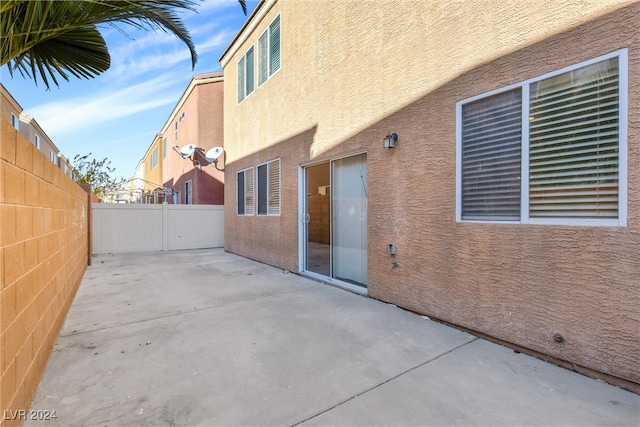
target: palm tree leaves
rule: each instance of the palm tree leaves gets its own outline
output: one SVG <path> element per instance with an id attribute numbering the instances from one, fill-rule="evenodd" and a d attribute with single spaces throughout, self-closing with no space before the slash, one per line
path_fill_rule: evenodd
<path id="1" fill-rule="evenodd" d="M 196 11 L 197 2 L 193 0 L 125 0 L 1 0 L 0 5 L 0 66 L 7 64 L 11 75 L 15 70 L 36 80 L 39 74 L 48 89 L 50 79 L 58 86 L 58 76 L 68 80 L 70 75 L 80 78 L 92 78 L 107 70 L 110 65 L 110 56 L 105 42 L 97 27 L 102 24 L 124 23 L 137 29 L 158 30 L 172 33 L 189 47 L 193 67 L 197 60 L 196 48 L 179 14 L 184 11 Z M 243 10 L 246 15 L 246 0 L 238 0 Z"/>

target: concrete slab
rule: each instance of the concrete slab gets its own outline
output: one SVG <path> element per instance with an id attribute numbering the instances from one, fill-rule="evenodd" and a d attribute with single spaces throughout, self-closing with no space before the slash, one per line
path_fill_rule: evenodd
<path id="1" fill-rule="evenodd" d="M 389 305 L 215 249 L 206 250 L 96 257 L 86 274 L 38 390 L 31 409 L 56 411 L 57 419 L 49 421 L 27 421 L 25 425 L 97 426 L 132 425 L 423 425 L 638 425 L 640 421 L 640 396 L 509 350 Z"/>

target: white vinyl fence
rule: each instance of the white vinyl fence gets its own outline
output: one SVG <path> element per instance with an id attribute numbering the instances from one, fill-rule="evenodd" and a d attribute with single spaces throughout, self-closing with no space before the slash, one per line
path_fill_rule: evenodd
<path id="1" fill-rule="evenodd" d="M 92 208 L 92 254 L 175 250 L 220 247 L 224 246 L 224 206 L 220 205 L 118 204 L 93 203 Z"/>

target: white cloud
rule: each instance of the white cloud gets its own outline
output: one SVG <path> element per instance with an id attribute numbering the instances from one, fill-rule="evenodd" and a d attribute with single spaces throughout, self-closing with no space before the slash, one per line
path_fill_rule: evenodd
<path id="1" fill-rule="evenodd" d="M 148 81 L 117 90 L 113 92 L 102 92 L 41 105 L 30 111 L 31 116 L 37 117 L 38 122 L 49 134 L 58 138 L 77 134 L 93 127 L 152 109 L 175 103 L 176 95 L 180 90 L 179 86 L 170 91 L 171 86 L 176 84 L 176 80 L 169 73 Z"/>
<path id="2" fill-rule="evenodd" d="M 135 39 L 124 42 L 111 49 L 112 64 L 108 75 L 116 80 L 121 79 L 131 80 L 153 71 L 171 68 L 180 65 L 188 73 L 191 69 L 191 57 L 188 48 L 173 35 L 156 33 L 152 32 Z M 193 38 L 199 58 L 203 58 L 207 54 L 214 50 L 224 47 L 233 37 L 235 32 L 229 29 L 221 29 L 216 32 L 212 31 L 217 25 L 207 25 L 197 27 L 194 33 L 202 36 Z"/>

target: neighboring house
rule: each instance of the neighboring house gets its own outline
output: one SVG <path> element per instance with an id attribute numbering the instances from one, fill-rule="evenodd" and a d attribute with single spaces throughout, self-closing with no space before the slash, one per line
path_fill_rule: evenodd
<path id="1" fill-rule="evenodd" d="M 48 159 L 61 169 L 69 176 L 73 178 L 73 169 L 71 163 L 60 151 L 34 118 L 29 115 L 24 113 L 21 106 L 2 84 L 0 84 L 1 102 L 1 116 L 5 118 L 9 123 L 30 141 L 41 151 L 46 155 Z"/>
<path id="2" fill-rule="evenodd" d="M 130 203 L 148 203 L 144 196 L 145 194 L 145 186 L 144 179 L 146 170 L 145 169 L 145 162 L 141 159 L 138 163 L 135 170 L 134 176 L 130 178 L 126 183 L 125 181 L 124 187 L 129 190 Z"/>
<path id="3" fill-rule="evenodd" d="M 224 135 L 226 156 L 225 250 L 248 257 L 380 299 L 547 357 L 586 373 L 637 388 L 639 382 L 640 249 L 640 59 L 639 2 L 565 1 L 490 2 L 458 1 L 401 2 L 289 1 L 267 0 L 260 3 L 220 59 L 224 72 Z"/>
<path id="4" fill-rule="evenodd" d="M 205 160 L 204 156 L 194 152 L 190 158 L 184 159 L 179 153 L 184 145 L 192 144 L 202 149 L 201 153 L 204 154 L 213 147 L 223 147 L 223 73 L 204 73 L 194 75 L 170 115 L 158 136 L 161 148 L 159 161 L 162 166 L 161 175 L 158 180 L 164 187 L 172 190 L 173 195 L 167 202 L 178 204 L 211 204 L 220 205 L 224 204 L 224 173 Z M 222 170 L 224 156 L 219 163 Z"/>
<path id="5" fill-rule="evenodd" d="M 168 201 L 166 194 L 162 189 L 163 162 L 161 160 L 163 153 L 164 146 L 162 142 L 162 135 L 156 134 L 153 141 L 148 148 L 139 165 L 143 165 L 140 182 L 142 191 L 142 198 L 141 202 L 146 203 L 160 203 Z"/>

